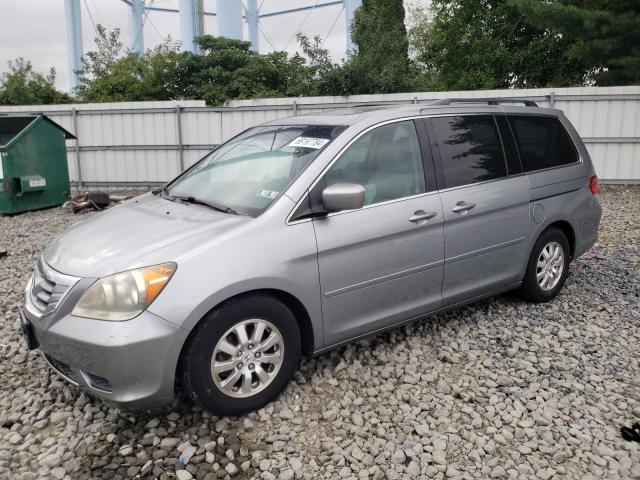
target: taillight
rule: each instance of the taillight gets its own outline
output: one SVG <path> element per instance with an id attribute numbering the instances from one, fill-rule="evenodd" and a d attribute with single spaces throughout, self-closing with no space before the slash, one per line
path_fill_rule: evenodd
<path id="1" fill-rule="evenodd" d="M 598 178 L 596 175 L 590 177 L 589 184 L 589 189 L 593 195 L 596 195 L 600 193 L 600 190 Z"/>

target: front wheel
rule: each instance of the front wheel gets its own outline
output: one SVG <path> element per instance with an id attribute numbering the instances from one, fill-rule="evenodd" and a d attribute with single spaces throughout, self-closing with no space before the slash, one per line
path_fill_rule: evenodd
<path id="1" fill-rule="evenodd" d="M 523 297 L 527 300 L 538 303 L 547 302 L 553 299 L 563 287 L 568 273 L 570 257 L 569 243 L 564 233 L 556 228 L 550 228 L 541 234 L 532 251 L 521 290 Z"/>
<path id="2" fill-rule="evenodd" d="M 186 347 L 182 361 L 182 385 L 187 394 L 197 403 L 218 415 L 236 415 L 260 408 L 277 397 L 294 373 L 301 352 L 301 343 L 299 327 L 291 311 L 280 301 L 270 296 L 259 294 L 231 300 L 209 313 L 195 329 Z"/>

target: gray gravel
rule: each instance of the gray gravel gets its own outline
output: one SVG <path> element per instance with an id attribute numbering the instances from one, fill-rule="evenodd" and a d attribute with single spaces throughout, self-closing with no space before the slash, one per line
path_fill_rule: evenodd
<path id="1" fill-rule="evenodd" d="M 468 478 L 595 479 L 640 478 L 640 444 L 623 441 L 618 428 L 640 420 L 640 187 L 609 188 L 601 196 L 605 212 L 600 241 L 591 257 L 576 260 L 563 293 L 552 303 L 538 306 L 523 303 L 510 295 L 499 296 L 302 362 L 294 380 L 279 400 L 259 411 L 239 418 L 217 418 L 186 403 L 177 403 L 163 414 L 130 415 L 91 397 L 57 379 L 36 352 L 27 352 L 18 334 L 17 305 L 37 255 L 52 236 L 79 218 L 59 209 L 0 218 L 0 247 L 10 250 L 0 266 L 0 479 L 153 478 L 203 479 L 228 478 L 294 479 L 305 478 Z"/>

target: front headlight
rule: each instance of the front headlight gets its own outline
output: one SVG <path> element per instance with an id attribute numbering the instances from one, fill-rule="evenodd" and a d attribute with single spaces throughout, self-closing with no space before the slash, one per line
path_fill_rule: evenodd
<path id="1" fill-rule="evenodd" d="M 171 278 L 176 269 L 176 264 L 171 263 L 142 268 L 119 273 L 98 280 L 81 296 L 71 315 L 101 320 L 120 321 L 132 319 L 144 311 L 157 297 Z"/>

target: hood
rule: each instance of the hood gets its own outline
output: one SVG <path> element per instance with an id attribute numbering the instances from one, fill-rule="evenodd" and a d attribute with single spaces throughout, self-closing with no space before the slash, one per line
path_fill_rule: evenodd
<path id="1" fill-rule="evenodd" d="M 149 193 L 112 208 L 74 225 L 47 246 L 44 253 L 44 260 L 54 269 L 65 274 L 80 277 L 101 277 L 129 269 L 172 261 L 178 261 L 180 255 L 186 252 L 195 239 L 201 242 L 210 241 L 250 221 L 250 217 L 222 213 L 201 205 L 172 202 Z"/>

